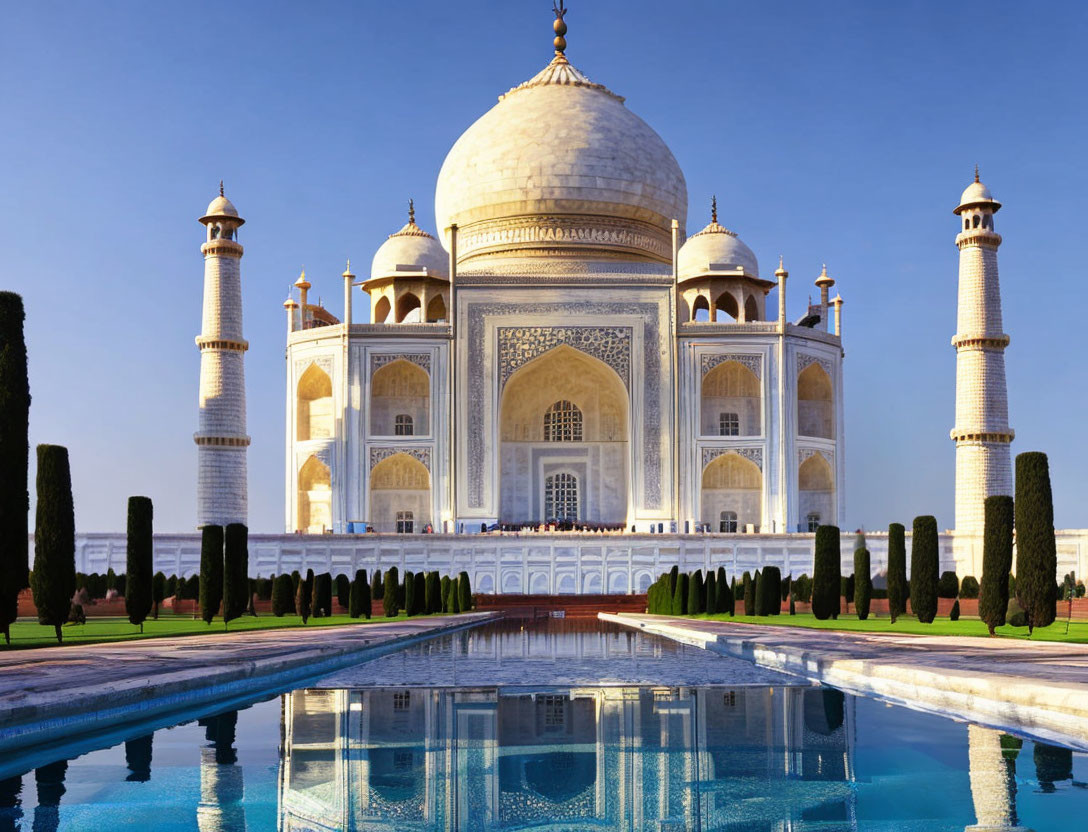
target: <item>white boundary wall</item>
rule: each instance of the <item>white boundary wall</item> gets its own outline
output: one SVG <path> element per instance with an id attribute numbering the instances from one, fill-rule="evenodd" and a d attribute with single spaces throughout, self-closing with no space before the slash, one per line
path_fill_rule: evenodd
<path id="1" fill-rule="evenodd" d="M 249 535 L 250 576 L 267 576 L 295 570 L 352 574 L 361 569 L 432 570 L 447 574 L 468 571 L 474 591 L 535 594 L 622 593 L 643 591 L 656 577 L 676 564 L 684 571 L 724 567 L 730 576 L 767 565 L 779 566 L 783 575 L 812 574 L 814 534 L 765 535 L 761 534 L 716 535 L 636 534 L 611 535 L 554 533 L 550 534 L 430 535 Z M 125 571 L 126 537 L 120 533 L 77 534 L 76 569 L 83 572 Z M 155 569 L 166 574 L 191 575 L 199 571 L 200 537 L 199 533 L 155 535 Z M 1074 570 L 1079 578 L 1088 574 L 1088 530 L 1058 531 L 1058 577 Z M 971 559 L 957 565 L 953 556 L 953 534 L 946 532 L 939 537 L 941 571 L 954 568 L 960 576 L 981 576 L 981 540 L 964 547 Z M 885 572 L 887 564 L 887 533 L 866 533 L 873 574 Z M 854 533 L 841 534 L 843 574 L 852 573 Z M 911 541 L 907 532 L 908 568 Z"/>

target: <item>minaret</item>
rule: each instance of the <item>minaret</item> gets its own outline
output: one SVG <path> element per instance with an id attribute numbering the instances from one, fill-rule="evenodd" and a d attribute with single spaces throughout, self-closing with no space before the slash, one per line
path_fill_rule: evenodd
<path id="1" fill-rule="evenodd" d="M 1002 207 L 979 180 L 976 166 L 975 179 L 962 194 L 959 206 L 953 211 L 960 217 L 961 229 L 955 240 L 960 253 L 957 334 L 951 339 L 957 355 L 955 426 L 950 433 L 956 445 L 955 530 L 963 545 L 957 545 L 957 561 L 971 549 L 969 537 L 981 535 L 984 527 L 984 498 L 994 495 L 1013 495 L 1009 447 L 1015 433 L 1009 428 L 1004 353 L 1010 339 L 1003 331 L 998 272 L 997 251 L 1003 239 L 994 231 L 994 214 Z"/>
<path id="2" fill-rule="evenodd" d="M 243 359 L 249 344 L 242 338 L 242 311 L 239 263 L 244 249 L 237 240 L 237 230 L 244 222 L 230 201 L 224 197 L 221 182 L 220 193 L 210 204 L 200 222 L 206 226 L 207 238 L 201 249 L 205 259 L 202 333 L 195 339 L 201 353 L 199 401 L 199 430 L 194 436 L 198 449 L 197 526 L 247 522 L 247 471 L 246 450 L 251 440 L 246 434 L 246 410 Z"/>
<path id="3" fill-rule="evenodd" d="M 829 295 L 830 288 L 835 285 L 835 280 L 828 275 L 826 265 L 824 263 L 821 273 L 813 283 L 820 289 L 820 300 L 821 317 L 820 326 L 825 331 L 829 331 L 828 321 Z"/>

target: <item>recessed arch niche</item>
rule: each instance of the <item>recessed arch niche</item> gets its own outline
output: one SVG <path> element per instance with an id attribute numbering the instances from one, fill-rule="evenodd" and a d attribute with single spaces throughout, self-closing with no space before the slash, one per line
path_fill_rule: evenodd
<path id="1" fill-rule="evenodd" d="M 834 477 L 831 465 L 820 453 L 814 453 L 801 463 L 798 470 L 799 499 L 798 510 L 800 531 L 809 531 L 807 518 L 811 515 L 817 515 L 819 524 L 836 524 L 836 514 L 834 508 Z"/>
<path id="2" fill-rule="evenodd" d="M 701 385 L 701 433 L 706 436 L 734 435 L 751 436 L 761 435 L 761 387 L 759 379 L 751 369 L 738 361 L 726 360 L 714 367 L 703 377 Z M 736 416 L 736 434 L 732 433 L 733 419 L 726 418 L 730 413 Z"/>
<path id="3" fill-rule="evenodd" d="M 378 462 L 371 471 L 369 478 L 370 504 L 369 521 L 378 532 L 392 533 L 400 531 L 422 532 L 431 521 L 431 480 L 429 471 L 418 459 L 406 453 L 395 453 Z M 402 525 L 409 519 L 411 523 L 410 529 Z"/>
<path id="4" fill-rule="evenodd" d="M 736 514 L 738 531 L 743 531 L 749 524 L 758 530 L 762 520 L 762 472 L 755 463 L 736 453 L 726 453 L 712 459 L 703 470 L 701 481 L 701 507 L 702 521 L 710 525 L 712 529 L 718 530 L 722 512 L 732 512 Z"/>
<path id="5" fill-rule="evenodd" d="M 390 362 L 375 371 L 371 379 L 370 433 L 376 436 L 411 435 L 428 435 L 430 428 L 429 422 L 430 404 L 430 379 L 428 373 L 418 365 L 401 358 Z M 403 425 L 410 422 L 412 429 L 408 432 L 403 431 Z M 409 418 L 401 420 L 402 429 L 398 432 L 398 416 Z"/>
<path id="6" fill-rule="evenodd" d="M 315 456 L 310 456 L 300 469 L 298 476 L 297 529 L 305 533 L 320 534 L 332 527 L 332 509 L 331 473 L 329 467 Z"/>
<path id="7" fill-rule="evenodd" d="M 561 473 L 577 478 L 578 523 L 624 524 L 627 518 L 628 458 L 628 392 L 617 372 L 603 362 L 569 346 L 561 344 L 529 362 L 510 376 L 501 396 L 499 425 L 500 447 L 500 522 L 515 524 L 545 521 L 545 482 Z M 556 414 L 573 419 L 576 413 L 579 430 L 555 430 Z"/>
<path id="8" fill-rule="evenodd" d="M 813 362 L 798 374 L 798 431 L 800 435 L 834 439 L 834 420 L 833 391 L 831 378 L 821 365 Z"/>
<path id="9" fill-rule="evenodd" d="M 299 379 L 297 386 L 296 431 L 296 439 L 301 441 L 334 437 L 334 421 L 332 391 L 332 383 L 329 375 L 315 364 L 310 364 Z"/>

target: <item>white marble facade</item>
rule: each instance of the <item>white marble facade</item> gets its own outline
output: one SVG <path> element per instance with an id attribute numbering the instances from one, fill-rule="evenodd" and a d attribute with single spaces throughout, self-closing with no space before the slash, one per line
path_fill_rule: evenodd
<path id="1" fill-rule="evenodd" d="M 380 247 L 360 288 L 370 296 L 370 321 L 353 323 L 348 298 L 342 321 L 304 297 L 288 300 L 285 531 L 343 533 L 367 528 L 383 533 L 480 531 L 481 526 L 525 527 L 551 521 L 632 531 L 771 533 L 807 531 L 819 523 L 842 524 L 845 515 L 842 345 L 838 328 L 828 331 L 830 277 L 821 275 L 822 303 L 791 324 L 783 301 L 768 321 L 768 293 L 784 294 L 787 272 L 780 266 L 773 280 L 761 278 L 756 255 L 716 219 L 685 242 L 687 187 L 681 169 L 662 139 L 612 92 L 587 80 L 559 51 L 543 72 L 508 92 L 455 143 L 441 169 L 436 190 L 436 236 L 410 221 Z M 728 211 L 741 220 L 741 205 Z"/>

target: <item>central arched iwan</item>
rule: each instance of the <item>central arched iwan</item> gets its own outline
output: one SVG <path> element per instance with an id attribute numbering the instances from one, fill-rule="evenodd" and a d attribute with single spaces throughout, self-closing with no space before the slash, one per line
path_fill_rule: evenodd
<path id="1" fill-rule="evenodd" d="M 379 533 L 410 532 L 421 533 L 431 521 L 431 476 L 425 465 L 416 458 L 406 453 L 395 453 L 379 462 L 371 471 L 369 479 L 370 501 L 370 522 Z"/>
<path id="2" fill-rule="evenodd" d="M 762 473 L 755 463 L 735 453 L 725 453 L 713 459 L 703 470 L 701 484 L 701 512 L 702 522 L 710 524 L 712 529 L 719 530 L 723 511 L 736 514 L 737 531 L 744 531 L 749 524 L 759 531 L 762 518 Z"/>
<path id="3" fill-rule="evenodd" d="M 534 523 L 549 519 L 545 515 L 545 486 L 547 478 L 561 472 L 573 475 L 578 482 L 578 523 L 624 524 L 627 519 L 628 481 L 628 392 L 618 374 L 600 360 L 562 344 L 518 369 L 507 382 L 500 402 L 500 521 L 507 523 Z"/>

